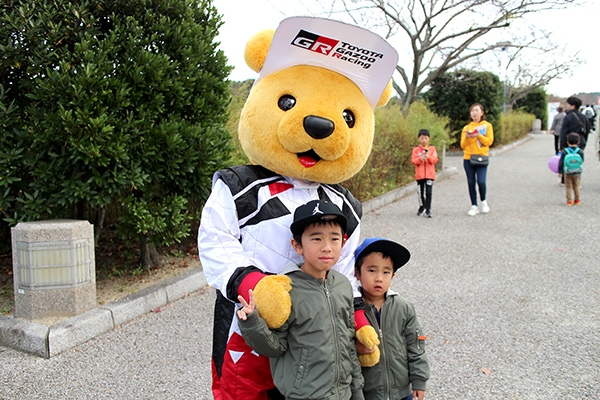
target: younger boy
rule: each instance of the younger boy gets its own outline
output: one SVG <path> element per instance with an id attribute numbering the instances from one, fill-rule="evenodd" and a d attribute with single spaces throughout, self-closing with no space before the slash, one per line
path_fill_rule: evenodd
<path id="1" fill-rule="evenodd" d="M 577 206 L 581 205 L 580 196 L 580 184 L 581 180 L 582 166 L 584 159 L 584 155 L 583 150 L 578 147 L 580 140 L 580 134 L 572 132 L 567 135 L 567 147 L 563 150 L 559 163 L 559 171 L 563 173 L 564 181 L 566 189 L 566 205 L 570 207 L 573 203 Z"/>
<path id="2" fill-rule="evenodd" d="M 420 129 L 418 135 L 419 145 L 413 148 L 411 158 L 411 162 L 415 167 L 415 177 L 417 184 L 417 188 L 419 204 L 419 208 L 417 214 L 419 216 L 425 215 L 427 218 L 431 218 L 432 188 L 433 182 L 436 177 L 436 171 L 435 166 L 438 161 L 438 156 L 435 147 L 429 145 L 430 139 L 430 132 L 426 129 Z"/>
<path id="3" fill-rule="evenodd" d="M 364 399 L 362 392 L 363 380 L 354 342 L 354 318 L 353 291 L 350 283 L 346 277 L 332 268 L 339 259 L 347 226 L 347 219 L 335 204 L 320 200 L 314 200 L 296 209 L 291 229 L 293 235 L 292 248 L 305 259 L 301 266 L 290 263 L 280 272 L 289 276 L 292 282 L 291 296 L 292 310 L 288 319 L 281 328 L 270 330 L 255 308 L 253 293 L 249 290 L 249 303 L 241 296 L 237 297 L 242 306 L 237 312 L 240 330 L 247 344 L 260 354 L 270 357 L 271 369 L 275 385 L 286 399 Z"/>
<path id="4" fill-rule="evenodd" d="M 363 392 L 366 399 L 400 399 L 407 400 L 412 398 L 423 400 L 429 373 L 429 368 L 424 345 L 425 338 L 422 334 L 413 305 L 390 289 L 391 281 L 397 270 L 410 260 L 410 252 L 398 243 L 380 238 L 368 238 L 355 250 L 355 273 L 361 285 L 362 294 L 367 306 L 365 313 L 369 322 L 380 331 L 380 362 L 372 367 L 362 367 L 365 382 Z"/>

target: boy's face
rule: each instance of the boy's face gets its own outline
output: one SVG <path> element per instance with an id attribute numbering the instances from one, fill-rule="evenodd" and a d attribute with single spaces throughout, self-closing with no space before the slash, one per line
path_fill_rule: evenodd
<path id="1" fill-rule="evenodd" d="M 391 281 L 394 275 L 393 263 L 391 257 L 385 257 L 381 252 L 373 252 L 364 257 L 360 270 L 357 274 L 357 278 L 360 282 L 363 289 L 363 295 L 367 301 L 367 297 L 375 298 L 379 298 L 385 295 L 391 285 Z"/>
<path id="2" fill-rule="evenodd" d="M 292 245 L 295 251 L 305 259 L 301 269 L 310 275 L 316 278 L 324 278 L 326 274 L 335 264 L 339 259 L 344 242 L 344 238 L 341 226 L 336 223 L 326 223 L 314 223 L 307 226 L 304 230 L 300 244 L 292 238 Z"/>
<path id="3" fill-rule="evenodd" d="M 430 136 L 426 135 L 422 135 L 418 137 L 419 142 L 421 146 L 426 147 L 429 145 L 430 140 Z"/>

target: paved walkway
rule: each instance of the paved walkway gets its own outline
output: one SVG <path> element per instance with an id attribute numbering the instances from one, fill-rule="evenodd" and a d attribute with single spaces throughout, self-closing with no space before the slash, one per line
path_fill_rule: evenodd
<path id="1" fill-rule="evenodd" d="M 428 336 L 428 352 L 432 370 L 427 395 L 428 399 L 600 399 L 600 288 L 598 232 L 600 225 L 600 164 L 594 152 L 595 137 L 590 141 L 582 184 L 582 207 L 565 207 L 564 189 L 546 166 L 554 144 L 550 135 L 540 134 L 514 148 L 492 156 L 488 179 L 490 214 L 468 217 L 469 200 L 460 157 L 447 157 L 446 166 L 458 168 L 456 173 L 434 185 L 433 219 L 416 217 L 417 202 L 415 193 L 383 207 L 367 212 L 363 219 L 363 236 L 385 236 L 403 243 L 412 253 L 412 260 L 394 277 L 394 288 L 415 303 L 424 330 Z M 147 313 L 83 344 L 48 359 L 32 356 L 0 346 L 0 399 L 210 399 L 210 356 L 213 296 L 212 288 L 203 288 L 165 307 L 159 312 Z"/>

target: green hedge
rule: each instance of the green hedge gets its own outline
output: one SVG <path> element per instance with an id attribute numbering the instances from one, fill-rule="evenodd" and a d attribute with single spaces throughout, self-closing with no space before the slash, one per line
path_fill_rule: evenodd
<path id="1" fill-rule="evenodd" d="M 495 136 L 494 147 L 502 146 L 508 144 L 525 137 L 532 127 L 535 116 L 521 111 L 514 111 L 501 115 L 500 120 L 500 125 L 499 129 L 494 129 Z"/>

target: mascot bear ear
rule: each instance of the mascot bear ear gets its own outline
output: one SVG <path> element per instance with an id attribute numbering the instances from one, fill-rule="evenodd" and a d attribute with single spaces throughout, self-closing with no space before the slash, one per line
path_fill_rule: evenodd
<path id="1" fill-rule="evenodd" d="M 390 80 L 384 90 L 376 106 L 376 108 L 382 107 L 386 105 L 392 96 L 393 87 L 392 84 L 393 80 Z"/>
<path id="2" fill-rule="evenodd" d="M 258 73 L 263 67 L 272 41 L 274 36 L 275 30 L 270 29 L 268 30 L 264 30 L 259 32 L 250 38 L 246 45 L 244 55 L 246 64 L 254 71 Z"/>

